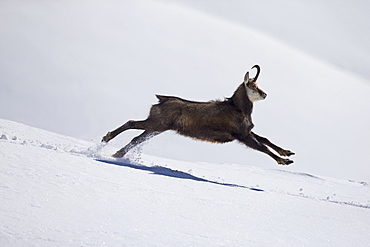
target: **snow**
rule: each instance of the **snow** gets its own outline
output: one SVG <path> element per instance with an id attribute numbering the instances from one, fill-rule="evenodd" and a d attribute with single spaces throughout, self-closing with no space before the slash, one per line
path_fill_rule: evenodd
<path id="1" fill-rule="evenodd" d="M 361 14 L 367 3 L 361 10 L 360 3 L 351 4 L 352 8 L 347 14 L 353 18 L 342 15 L 334 32 L 328 32 L 335 24 L 335 18 L 348 3 L 340 1 L 330 8 L 319 8 L 321 2 L 305 3 L 307 12 L 291 10 L 292 15 L 286 15 L 287 7 L 280 12 L 273 5 L 236 1 L 227 8 L 221 0 L 205 11 L 206 1 L 196 6 L 192 3 L 163 1 L 89 1 L 89 5 L 81 1 L 45 2 L 44 1 L 1 1 L 0 6 L 0 81 L 0 117 L 85 140 L 98 140 L 108 132 L 129 120 L 141 120 L 147 117 L 150 106 L 157 102 L 155 94 L 175 95 L 192 100 L 207 101 L 231 96 L 241 82 L 246 71 L 258 63 L 262 69 L 258 85 L 268 94 L 267 100 L 256 102 L 253 117 L 256 133 L 297 154 L 294 165 L 286 167 L 287 171 L 315 173 L 323 176 L 366 181 L 370 180 L 369 124 L 370 89 L 368 80 L 362 71 L 358 73 L 349 67 L 361 68 L 369 63 L 352 64 L 344 69 L 331 60 L 339 57 L 350 63 L 349 54 L 359 54 L 357 62 L 370 57 L 364 32 L 358 33 L 370 23 L 370 18 Z M 236 143 L 224 145 L 212 145 L 187 139 L 170 132 L 156 137 L 143 148 L 145 154 L 192 162 L 233 163 L 270 168 L 275 165 L 270 158 Z M 254 19 L 256 14 L 267 15 L 273 10 L 274 18 L 261 18 L 251 23 L 247 17 L 236 18 L 233 14 L 243 10 Z M 114 140 L 114 145 L 123 146 L 139 133 L 131 130 Z M 307 32 L 315 32 L 320 39 L 288 39 L 283 37 L 300 36 Z M 323 57 L 312 51 L 315 47 L 329 50 Z M 339 44 L 341 31 L 350 33 L 350 38 Z M 312 16 L 311 24 L 298 32 L 300 26 L 307 22 L 307 15 Z M 288 33 L 277 31 L 279 21 Z M 358 22 L 362 24 L 349 32 L 348 27 Z M 317 25 L 316 18 L 323 23 L 326 16 L 328 20 L 326 25 Z M 282 6 L 290 5 L 291 1 L 281 1 Z M 322 45 L 332 42 L 337 45 Z"/>
<path id="2" fill-rule="evenodd" d="M 369 229 L 370 131 L 369 45 L 369 3 L 362 1 L 338 1 L 334 4 L 322 1 L 296 2 L 284 0 L 277 3 L 270 1 L 168 1 L 164 0 L 108 1 L 17 1 L 0 1 L 0 119 L 0 196 L 0 246 L 141 246 L 145 245 L 175 246 L 367 246 Z M 236 142 L 220 145 L 196 141 L 168 132 L 154 138 L 124 159 L 116 160 L 109 156 L 129 142 L 140 131 L 127 131 L 105 146 L 100 144 L 101 137 L 130 119 L 137 120 L 146 119 L 151 105 L 157 102 L 155 94 L 175 95 L 191 100 L 207 101 L 230 96 L 242 81 L 244 74 L 255 64 L 262 66 L 258 85 L 268 94 L 266 100 L 255 103 L 253 115 L 254 132 L 295 153 L 291 166 L 279 166 L 268 156 L 246 148 Z"/>
<path id="3" fill-rule="evenodd" d="M 370 229 L 370 183 L 336 179 L 304 173 L 290 172 L 278 169 L 268 169 L 244 165 L 177 161 L 143 154 L 139 151 L 130 153 L 129 159 L 113 159 L 108 155 L 117 147 L 84 141 L 5 120 L 0 120 L 0 134 L 8 138 L 1 139 L 0 194 L 0 246 L 7 246 L 247 246 L 366 246 L 369 240 L 368 233 Z"/>
<path id="4" fill-rule="evenodd" d="M 370 76 L 370 72 L 368 69 L 370 49 L 369 45 L 370 37 L 368 31 L 370 27 L 370 19 L 368 15 L 370 8 L 370 3 L 366 1 L 353 1 L 341 0 L 336 2 L 315 0 L 311 1 L 278 1 L 269 0 L 249 2 L 247 3 L 242 0 L 235 0 L 231 2 L 226 0 L 201 1 L 193 0 L 173 0 L 182 4 L 207 13 L 214 16 L 223 18 L 257 30 L 264 33 L 289 45 L 314 56 L 331 64 L 343 70 L 357 74 L 366 78 L 369 82 Z"/>

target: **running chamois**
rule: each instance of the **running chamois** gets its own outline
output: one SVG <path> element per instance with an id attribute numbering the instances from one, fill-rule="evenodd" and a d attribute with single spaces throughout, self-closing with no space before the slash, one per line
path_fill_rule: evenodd
<path id="1" fill-rule="evenodd" d="M 180 135 L 187 136 L 195 139 L 217 143 L 224 143 L 236 140 L 251 148 L 262 152 L 273 158 L 278 164 L 288 165 L 294 162 L 292 160 L 279 157 L 295 155 L 291 151 L 283 149 L 269 141 L 267 138 L 259 136 L 252 131 L 253 125 L 251 116 L 254 102 L 265 99 L 268 95 L 258 87 L 257 80 L 260 73 L 260 66 L 255 64 L 252 68 L 256 68 L 257 72 L 255 77 L 250 80 L 248 71 L 246 74 L 243 81 L 231 97 L 221 101 L 199 102 L 191 101 L 172 96 L 155 95 L 159 99 L 159 103 L 151 107 L 149 116 L 146 120 L 140 121 L 135 121 L 131 120 L 127 122 L 120 127 L 106 134 L 102 139 L 103 142 L 108 142 L 122 132 L 131 129 L 145 130 L 142 134 L 132 139 L 132 141 L 113 155 L 113 157 L 120 158 L 124 156 L 129 150 L 141 143 L 165 131 L 170 130 L 176 131 Z M 269 147 L 276 151 L 280 156 L 270 151 Z"/>

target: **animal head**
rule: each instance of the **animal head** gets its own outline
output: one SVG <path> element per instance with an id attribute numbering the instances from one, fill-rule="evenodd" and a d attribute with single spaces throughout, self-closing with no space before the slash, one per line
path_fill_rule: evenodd
<path id="1" fill-rule="evenodd" d="M 257 82 L 258 77 L 260 73 L 260 66 L 258 65 L 254 65 L 251 69 L 255 68 L 257 69 L 257 73 L 255 77 L 250 79 L 249 76 L 249 72 L 247 72 L 244 78 L 244 82 L 243 83 L 247 93 L 247 95 L 250 101 L 253 102 L 261 100 L 264 100 L 267 96 L 267 94 L 262 90 L 258 87 Z"/>

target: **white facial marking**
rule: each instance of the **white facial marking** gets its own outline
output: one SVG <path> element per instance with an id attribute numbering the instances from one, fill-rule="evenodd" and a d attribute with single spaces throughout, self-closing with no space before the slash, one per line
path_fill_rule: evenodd
<path id="1" fill-rule="evenodd" d="M 259 90 L 254 90 L 250 88 L 247 85 L 246 87 L 247 95 L 250 101 L 253 102 L 261 100 L 262 100 L 266 99 L 262 96 L 260 94 L 258 91 Z M 257 85 L 256 86 L 257 88 Z"/>

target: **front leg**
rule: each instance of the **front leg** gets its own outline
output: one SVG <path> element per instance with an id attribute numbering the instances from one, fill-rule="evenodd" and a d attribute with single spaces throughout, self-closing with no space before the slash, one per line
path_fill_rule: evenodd
<path id="1" fill-rule="evenodd" d="M 288 156 L 295 155 L 295 153 L 289 150 L 285 150 L 269 141 L 267 138 L 263 137 L 262 137 L 258 135 L 253 132 L 251 132 L 251 135 L 253 135 L 255 139 L 259 142 L 268 146 L 275 150 L 279 155 L 284 156 Z"/>
<path id="2" fill-rule="evenodd" d="M 254 135 L 251 134 L 242 138 L 238 139 L 240 141 L 249 147 L 264 153 L 268 155 L 274 159 L 279 164 L 284 165 L 288 165 L 292 163 L 293 163 L 293 161 L 289 159 L 285 159 L 278 156 L 272 152 L 262 143 L 257 140 L 254 136 Z"/>

